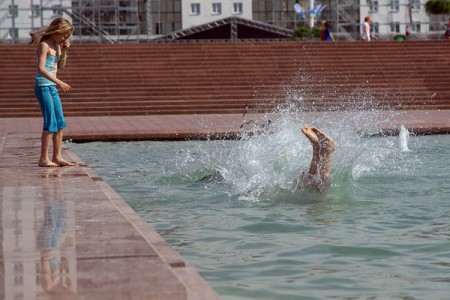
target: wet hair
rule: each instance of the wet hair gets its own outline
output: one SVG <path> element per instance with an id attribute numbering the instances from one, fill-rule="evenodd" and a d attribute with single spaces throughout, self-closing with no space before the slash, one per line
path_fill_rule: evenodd
<path id="1" fill-rule="evenodd" d="M 31 32 L 30 34 L 31 38 L 30 44 L 37 44 L 49 38 L 51 34 L 58 33 L 68 33 L 70 36 L 73 32 L 73 26 L 67 19 L 63 18 L 55 18 L 47 28 L 42 29 L 35 32 Z"/>

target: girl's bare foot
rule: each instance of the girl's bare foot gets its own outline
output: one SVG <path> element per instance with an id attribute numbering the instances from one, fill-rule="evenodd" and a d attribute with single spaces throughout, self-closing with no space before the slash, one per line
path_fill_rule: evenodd
<path id="1" fill-rule="evenodd" d="M 61 166 L 57 163 L 50 161 L 46 161 L 40 160 L 38 164 L 40 168 L 41 167 L 58 167 Z"/>
<path id="2" fill-rule="evenodd" d="M 63 159 L 58 159 L 60 160 L 54 160 L 53 163 L 55 163 L 62 167 L 65 166 L 76 166 L 76 163 L 72 162 L 69 162 Z"/>

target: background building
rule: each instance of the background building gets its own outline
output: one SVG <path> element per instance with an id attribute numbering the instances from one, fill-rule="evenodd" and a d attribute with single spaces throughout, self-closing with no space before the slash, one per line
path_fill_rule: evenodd
<path id="1" fill-rule="evenodd" d="M 375 33 L 385 38 L 390 38 L 399 34 L 405 34 L 408 26 L 410 32 L 417 38 L 425 38 L 430 37 L 437 33 L 438 35 L 444 33 L 444 27 L 441 28 L 439 19 L 434 18 L 426 13 L 425 8 L 426 0 L 368 0 L 360 3 L 360 23 L 364 23 L 364 16 L 371 16 L 374 21 L 373 26 Z"/>
<path id="2" fill-rule="evenodd" d="M 150 37 L 158 36 L 166 34 L 182 29 L 182 0 L 147 0 L 146 3 L 147 15 L 146 13 L 147 18 L 146 21 L 148 25 L 148 32 Z"/>
<path id="3" fill-rule="evenodd" d="M 147 31 L 146 16 L 146 8 L 143 1 L 135 0 L 109 0 L 105 1 L 91 0 L 73 0 L 71 10 L 64 11 L 72 20 L 75 30 L 75 35 L 77 35 L 80 41 L 88 42 L 94 40 L 112 42 L 120 40 L 136 40 L 141 38 L 141 35 L 145 36 Z"/>
<path id="4" fill-rule="evenodd" d="M 294 0 L 97 0 L 2 0 L 0 4 L 0 44 L 24 43 L 29 40 L 29 32 L 48 25 L 56 16 L 63 16 L 71 20 L 75 27 L 73 42 L 85 43 L 100 42 L 144 42 L 172 32 L 211 22 L 220 19 L 237 16 L 241 18 L 262 22 L 284 28 L 293 29 L 297 26 L 309 26 L 306 20 L 296 15 L 293 9 Z M 320 16 L 314 19 L 327 19 L 331 24 L 335 37 L 342 40 L 359 39 L 361 26 L 365 16 L 371 16 L 374 21 L 373 29 L 382 39 L 389 39 L 398 34 L 405 34 L 407 25 L 415 38 L 440 38 L 446 27 L 448 16 L 430 16 L 425 11 L 426 0 L 315 0 L 314 5 L 323 4 L 325 8 Z M 299 0 L 304 11 L 309 11 L 310 0 Z"/>
<path id="5" fill-rule="evenodd" d="M 262 1 L 252 0 L 253 19 L 262 22 L 271 24 L 276 26 L 294 29 L 298 20 L 299 22 L 300 20 L 294 12 L 293 7 L 295 0 L 260 0 Z"/>
<path id="6" fill-rule="evenodd" d="M 20 40 L 22 41 L 29 40 L 29 32 L 37 29 L 49 24 L 52 20 L 58 16 L 63 16 L 63 9 L 71 9 L 72 4 L 71 0 L 46 1 L 32 0 L 5 0 L 0 2 L 0 43 L 14 43 Z"/>
<path id="7" fill-rule="evenodd" d="M 182 3 L 182 25 L 183 29 L 211 22 L 228 17 L 235 16 L 252 20 L 252 0 L 235 0 L 231 1 L 205 0 L 184 0 Z"/>

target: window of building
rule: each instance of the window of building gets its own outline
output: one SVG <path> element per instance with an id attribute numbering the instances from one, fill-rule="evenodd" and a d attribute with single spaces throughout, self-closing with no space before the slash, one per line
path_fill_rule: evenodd
<path id="1" fill-rule="evenodd" d="M 412 10 L 416 10 L 416 11 L 420 10 L 420 0 L 412 0 L 411 4 L 411 8 Z"/>
<path id="2" fill-rule="evenodd" d="M 162 23 L 158 22 L 157 23 L 156 21 L 155 26 L 154 34 L 158 35 L 162 34 L 163 30 L 162 32 Z"/>
<path id="3" fill-rule="evenodd" d="M 24 284 L 24 280 L 22 275 L 18 275 L 20 276 L 14 276 L 14 281 L 15 285 L 19 286 L 23 286 Z"/>
<path id="4" fill-rule="evenodd" d="M 31 17 L 36 18 L 36 17 L 40 17 L 41 13 L 40 6 L 38 5 L 31 5 Z"/>
<path id="5" fill-rule="evenodd" d="M 25 298 L 23 293 L 21 292 L 19 293 L 17 293 L 15 294 L 13 299 L 16 300 L 24 300 Z"/>
<path id="6" fill-rule="evenodd" d="M 442 25 L 441 26 L 440 22 L 430 22 L 429 25 L 429 31 L 441 31 Z"/>
<path id="7" fill-rule="evenodd" d="M 20 286 L 21 286 L 24 284 L 23 275 L 24 272 L 23 265 L 22 263 L 15 263 L 14 266 L 14 281 L 15 285 Z"/>
<path id="8" fill-rule="evenodd" d="M 395 33 L 399 33 L 400 31 L 400 23 L 398 22 L 393 22 L 389 24 L 391 25 L 390 26 L 391 32 Z"/>
<path id="9" fill-rule="evenodd" d="M 377 0 L 373 0 L 375 1 L 371 1 L 370 4 L 369 8 L 370 12 L 378 12 L 378 6 L 379 4 Z"/>
<path id="10" fill-rule="evenodd" d="M 18 33 L 18 28 L 9 28 L 9 38 L 12 39 L 16 40 L 17 39 L 19 34 Z"/>
<path id="11" fill-rule="evenodd" d="M 8 14 L 9 17 L 18 17 L 18 6 L 16 5 L 9 5 L 9 9 Z"/>
<path id="12" fill-rule="evenodd" d="M 371 27 L 372 31 L 372 33 L 379 33 L 379 24 L 377 21 L 376 23 L 372 23 Z"/>
<path id="13" fill-rule="evenodd" d="M 233 14 L 242 14 L 243 12 L 243 4 L 241 3 L 233 3 Z"/>
<path id="14" fill-rule="evenodd" d="M 399 10 L 400 5 L 399 0 L 391 0 L 390 3 L 390 10 L 394 12 L 398 12 Z"/>
<path id="15" fill-rule="evenodd" d="M 52 5 L 52 10 L 53 16 L 62 16 L 62 6 L 60 5 Z"/>
<path id="16" fill-rule="evenodd" d="M 117 1 L 111 0 L 101 0 L 99 1 L 98 1 L 100 6 L 113 6 L 117 4 L 115 2 Z"/>
<path id="17" fill-rule="evenodd" d="M 220 3 L 212 3 L 212 14 L 221 14 L 222 12 L 222 4 Z"/>
<path id="18" fill-rule="evenodd" d="M 200 15 L 200 3 L 191 3 L 191 15 Z"/>
<path id="19" fill-rule="evenodd" d="M 414 32 L 421 32 L 421 24 L 418 22 L 413 22 L 411 25 L 411 30 Z"/>
<path id="20" fill-rule="evenodd" d="M 40 285 L 42 281 L 41 280 L 41 275 L 40 277 L 41 271 L 41 264 L 40 262 L 36 262 L 35 265 L 35 274 L 36 274 L 35 278 L 36 286 L 39 286 Z"/>

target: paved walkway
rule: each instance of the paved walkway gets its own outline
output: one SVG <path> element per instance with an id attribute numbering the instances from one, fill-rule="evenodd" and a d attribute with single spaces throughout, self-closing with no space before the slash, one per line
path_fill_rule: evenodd
<path id="1" fill-rule="evenodd" d="M 0 250 L 0 295 L 7 299 L 158 299 L 219 299 L 218 295 L 202 279 L 159 235 L 132 210 L 118 194 L 73 153 L 67 148 L 63 154 L 68 159 L 79 164 L 75 167 L 57 168 L 53 169 L 37 167 L 40 143 L 41 118 L 9 118 L 0 120 Z M 173 115 L 151 116 L 95 117 L 69 117 L 65 136 L 76 141 L 104 140 L 167 139 L 204 138 L 209 136 L 233 137 L 241 131 L 242 115 Z M 410 111 L 377 113 L 379 127 L 376 132 L 396 133 L 402 124 L 413 132 L 422 134 L 439 133 L 450 133 L 450 111 L 436 111 Z M 302 120 L 310 124 L 318 118 L 326 119 L 331 124 L 337 120 L 351 120 L 354 113 L 350 112 L 337 113 L 302 113 Z M 246 119 L 262 123 L 267 119 L 265 115 L 247 115 Z M 361 120 L 353 124 L 357 130 L 364 125 Z M 274 121 L 281 116 L 274 114 L 268 117 Z M 243 128 L 249 130 L 254 127 L 248 125 Z"/>
<path id="2" fill-rule="evenodd" d="M 110 140 L 133 140 L 137 139 L 160 140 L 192 139 L 210 137 L 233 137 L 240 132 L 243 119 L 242 114 L 217 114 L 215 115 L 154 115 L 150 116 L 72 117 L 67 117 L 68 127 L 65 131 L 65 138 L 75 141 Z M 414 111 L 385 111 L 374 114 L 379 121 L 380 128 L 376 128 L 381 132 L 396 132 L 402 124 L 412 132 L 419 134 L 450 133 L 450 110 L 416 110 Z M 0 135 L 7 133 L 35 133 L 40 134 L 42 130 L 42 118 L 0 118 Z M 302 112 L 301 116 L 306 124 L 312 124 L 318 118 L 324 119 L 331 124 L 337 120 L 354 120 L 355 112 L 344 112 L 310 113 Z M 248 114 L 244 117 L 246 121 L 253 120 L 261 124 L 268 118 L 263 115 Z M 355 120 L 359 123 L 354 124 L 355 129 L 360 129 L 364 120 Z M 271 113 L 268 117 L 274 121 L 281 116 Z M 243 130 L 251 130 L 255 127 L 251 124 L 244 126 Z"/>
<path id="3" fill-rule="evenodd" d="M 0 298 L 5 299 L 134 299 L 155 299 L 159 300 L 178 299 L 219 299 L 218 295 L 203 280 L 157 233 L 130 208 L 120 196 L 73 153 L 65 148 L 63 156 L 79 165 L 75 167 L 53 168 L 37 168 L 40 145 L 39 134 L 16 133 L 0 136 Z"/>

